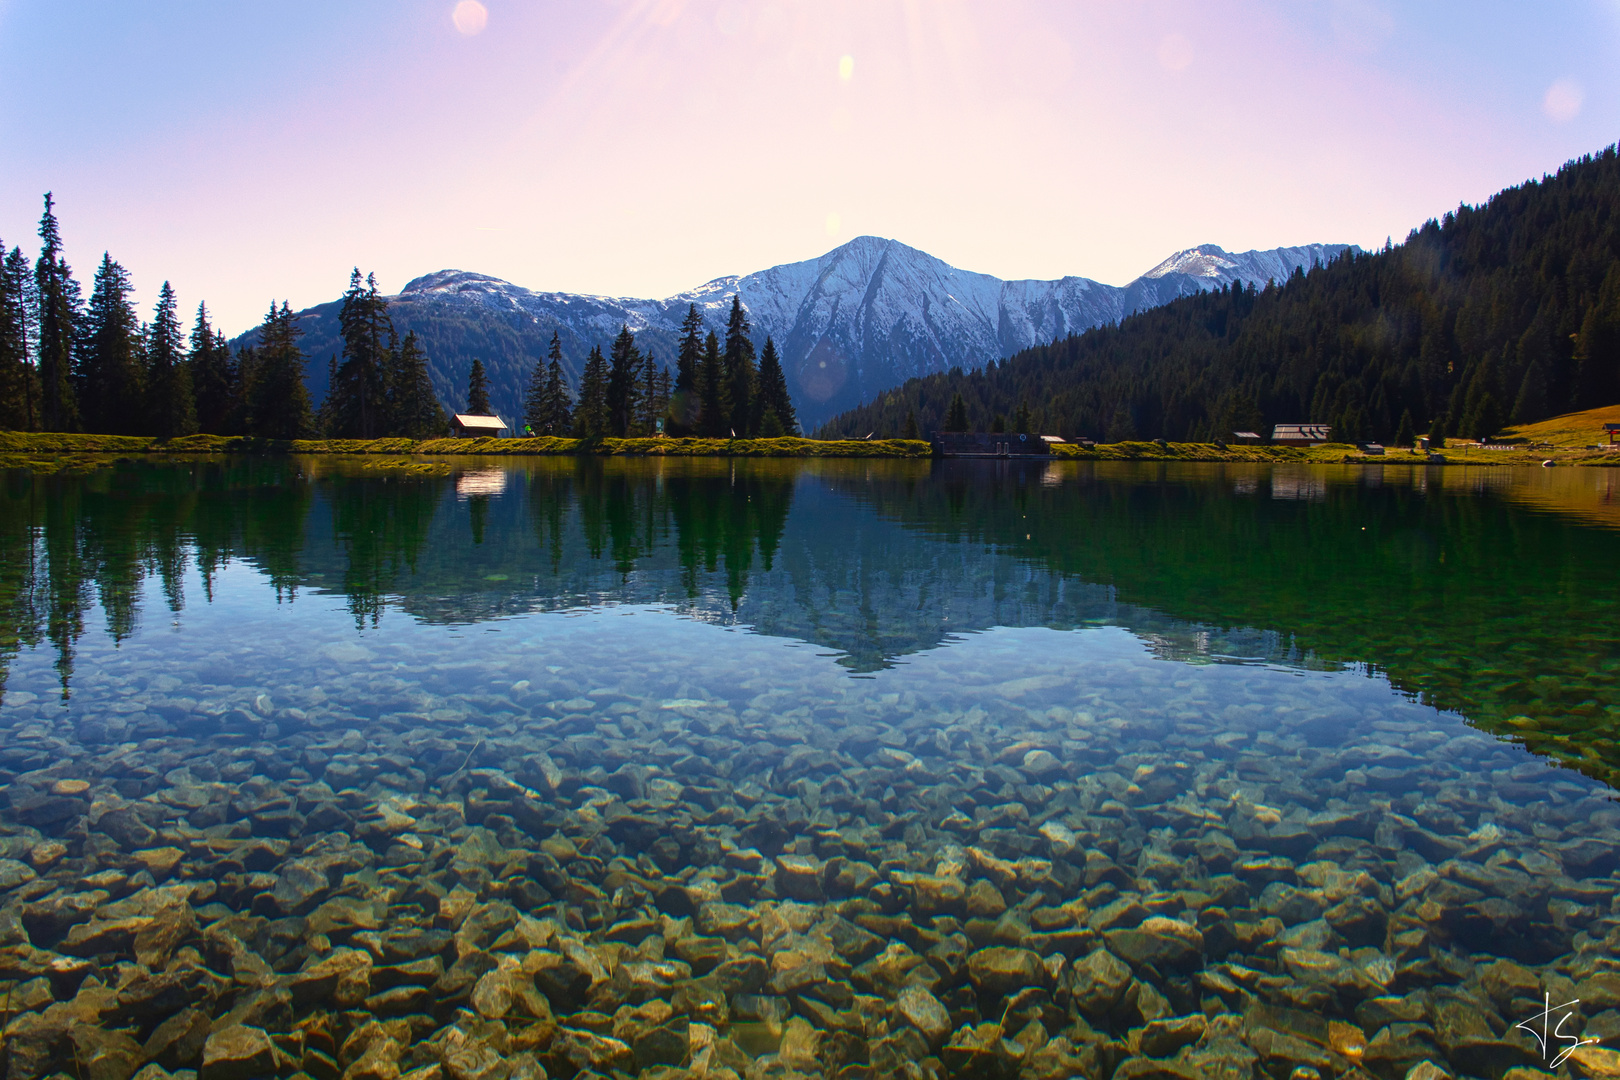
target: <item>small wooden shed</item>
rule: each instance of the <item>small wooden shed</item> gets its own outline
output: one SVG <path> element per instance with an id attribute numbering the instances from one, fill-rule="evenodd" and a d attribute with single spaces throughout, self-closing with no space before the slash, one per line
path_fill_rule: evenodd
<path id="1" fill-rule="evenodd" d="M 498 437 L 509 429 L 500 416 L 476 414 L 455 414 L 453 424 L 456 434 L 460 437 Z"/>

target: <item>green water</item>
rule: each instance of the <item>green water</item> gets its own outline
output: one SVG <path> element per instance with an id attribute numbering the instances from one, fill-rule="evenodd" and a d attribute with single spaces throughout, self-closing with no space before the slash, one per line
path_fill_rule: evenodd
<path id="1" fill-rule="evenodd" d="M 207 986 L 202 1012 L 269 1032 L 284 1059 L 278 1070 L 348 1067 L 371 1047 L 399 1067 L 449 1075 L 635 1074 L 661 1068 L 744 1075 L 1401 1075 L 1425 1059 L 1465 1076 L 1552 1064 L 1516 1022 L 1547 993 L 1586 1039 L 1620 1036 L 1620 515 L 1611 470 L 487 459 L 426 477 L 331 459 L 127 463 L 85 477 L 10 475 L 0 493 L 0 987 L 39 998 L 9 1023 L 41 1076 L 90 1057 L 196 1067 L 183 1051 L 152 1043 L 179 1006 L 99 1008 L 95 1042 L 47 1023 L 166 973 Z M 192 928 L 148 955 L 98 927 L 118 914 L 153 918 L 182 901 Z M 288 991 L 302 971 L 364 958 L 368 992 Z M 402 964 L 440 962 L 440 975 L 415 985 Z M 456 1055 L 486 1050 L 500 1066 L 481 1074 Z"/>

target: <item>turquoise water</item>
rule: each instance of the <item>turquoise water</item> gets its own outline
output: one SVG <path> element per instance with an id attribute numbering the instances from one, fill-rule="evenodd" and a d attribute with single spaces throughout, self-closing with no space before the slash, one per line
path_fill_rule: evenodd
<path id="1" fill-rule="evenodd" d="M 939 466 L 926 463 L 476 462 L 438 477 L 314 460 L 123 466 L 87 477 L 8 482 L 0 528 L 5 693 L 0 714 L 0 983 L 11 1075 L 132 1075 L 137 1066 L 205 1074 L 527 1076 L 584 1074 L 1106 1076 L 1404 1075 L 1425 1061 L 1467 1077 L 1544 1068 L 1577 1039 L 1582 1069 L 1620 1032 L 1616 897 L 1614 539 L 1604 473 Z"/>

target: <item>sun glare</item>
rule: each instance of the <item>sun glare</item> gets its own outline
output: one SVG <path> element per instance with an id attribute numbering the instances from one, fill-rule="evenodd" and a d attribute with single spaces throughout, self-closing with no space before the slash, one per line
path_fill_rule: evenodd
<path id="1" fill-rule="evenodd" d="M 457 31 L 464 35 L 469 36 L 476 35 L 485 29 L 488 17 L 487 8 L 478 0 L 460 0 L 453 10 L 452 19 Z"/>
<path id="2" fill-rule="evenodd" d="M 1580 86 L 1568 78 L 1555 81 L 1545 92 L 1542 104 L 1544 113 L 1556 123 L 1565 123 L 1575 118 L 1580 112 L 1584 103 L 1584 93 Z"/>
<path id="3" fill-rule="evenodd" d="M 848 82 L 853 78 L 855 62 L 853 56 L 846 54 L 840 58 L 838 65 L 838 73 L 840 80 Z"/>

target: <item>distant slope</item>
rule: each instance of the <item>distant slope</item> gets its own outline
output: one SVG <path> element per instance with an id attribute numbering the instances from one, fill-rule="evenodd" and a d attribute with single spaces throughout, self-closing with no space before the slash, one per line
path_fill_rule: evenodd
<path id="1" fill-rule="evenodd" d="M 1540 422 L 1507 428 L 1502 434 L 1515 442 L 1527 444 L 1545 444 L 1557 447 L 1582 447 L 1590 445 L 1609 445 L 1609 434 L 1603 429 L 1604 424 L 1620 424 L 1620 403 L 1557 416 Z"/>
<path id="2" fill-rule="evenodd" d="M 1035 347 L 978 373 L 942 373 L 909 381 L 822 426 L 826 437 L 898 433 L 912 412 L 925 432 L 941 426 L 953 394 L 962 393 L 972 426 L 983 429 L 1027 403 L 1034 428 L 1050 434 L 1203 440 L 1284 422 L 1332 423 L 1336 440 L 1396 437 L 1405 416 L 1420 435 L 1438 418 L 1449 435 L 1494 434 L 1509 421 L 1527 422 L 1620 400 L 1620 159 L 1612 147 L 1564 166 L 1557 174 L 1505 190 L 1480 207 L 1464 206 L 1413 231 L 1403 245 L 1374 253 L 1345 252 L 1329 264 L 1264 291 L 1237 287 L 1186 297 L 1054 344 Z M 1171 273 L 1217 265 L 1218 255 L 1184 252 L 1163 264 Z"/>
<path id="3" fill-rule="evenodd" d="M 782 350 L 789 388 L 806 429 L 906 379 L 959 367 L 967 369 L 1196 292 L 1239 281 L 1261 284 L 1336 257 L 1345 245 L 1318 245 L 1231 254 L 1211 244 L 1179 252 L 1125 287 L 1107 286 L 1083 277 L 1008 281 L 959 269 L 893 240 L 861 236 L 814 260 L 783 265 L 739 277 L 723 277 L 662 301 L 532 291 L 483 274 L 448 269 L 414 279 L 389 303 L 399 333 L 415 329 L 427 350 L 434 387 L 445 404 L 462 408 L 468 369 L 474 356 L 484 360 L 494 408 L 515 423 L 531 370 L 557 332 L 570 379 L 575 382 L 591 345 L 606 345 L 624 324 L 665 363 L 673 362 L 679 322 L 695 302 L 711 328 L 722 333 L 731 295 L 740 291 L 760 344 L 771 334 Z M 312 392 L 318 402 L 325 395 L 328 358 L 339 353 L 335 302 L 300 312 Z"/>

